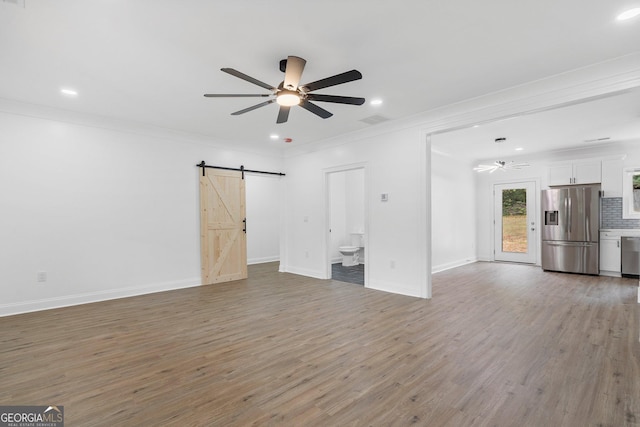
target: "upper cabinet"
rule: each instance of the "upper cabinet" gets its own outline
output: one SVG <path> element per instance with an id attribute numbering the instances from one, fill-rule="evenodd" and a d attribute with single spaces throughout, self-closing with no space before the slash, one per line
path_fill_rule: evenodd
<path id="1" fill-rule="evenodd" d="M 602 160 L 602 186 L 601 188 L 603 197 L 623 197 L 623 171 L 624 161 L 621 159 L 614 159 L 610 160 Z"/>
<path id="2" fill-rule="evenodd" d="M 585 184 L 602 183 L 601 161 L 588 160 L 590 161 L 577 161 L 558 164 L 549 167 L 549 186 Z"/>

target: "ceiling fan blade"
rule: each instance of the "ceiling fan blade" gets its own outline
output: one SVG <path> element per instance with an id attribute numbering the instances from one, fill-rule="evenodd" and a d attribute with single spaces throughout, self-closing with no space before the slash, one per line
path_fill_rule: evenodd
<path id="1" fill-rule="evenodd" d="M 267 105 L 272 103 L 276 100 L 275 99 L 271 99 L 271 100 L 266 101 L 247 108 L 231 113 L 231 115 L 239 115 L 256 109 Z"/>
<path id="2" fill-rule="evenodd" d="M 205 97 L 267 97 L 272 96 L 272 94 L 204 94 Z"/>
<path id="3" fill-rule="evenodd" d="M 277 122 L 278 124 L 287 122 L 290 110 L 290 106 L 280 106 L 279 113 L 278 112 Z"/>
<path id="4" fill-rule="evenodd" d="M 300 80 L 302 74 L 306 63 L 305 59 L 294 56 L 288 56 L 286 64 L 286 68 L 284 81 L 283 88 L 290 90 L 297 90 Z"/>
<path id="5" fill-rule="evenodd" d="M 324 119 L 326 119 L 332 116 L 333 114 L 326 110 L 306 100 L 303 100 L 300 104 L 301 107 L 315 114 Z"/>
<path id="6" fill-rule="evenodd" d="M 309 94 L 306 99 L 313 101 L 329 102 L 336 103 L 356 105 L 360 105 L 364 104 L 365 100 L 364 98 L 351 97 L 341 96 L 328 95 L 316 94 Z"/>
<path id="7" fill-rule="evenodd" d="M 236 70 L 231 68 L 221 68 L 221 72 L 222 71 L 229 74 L 244 80 L 262 87 L 269 90 L 275 91 L 277 89 L 272 86 L 247 75 Z"/>
<path id="8" fill-rule="evenodd" d="M 346 72 L 323 79 L 310 83 L 305 84 L 301 87 L 304 92 L 309 92 L 324 88 L 341 84 L 356 80 L 362 79 L 362 74 L 356 70 L 352 70 Z"/>

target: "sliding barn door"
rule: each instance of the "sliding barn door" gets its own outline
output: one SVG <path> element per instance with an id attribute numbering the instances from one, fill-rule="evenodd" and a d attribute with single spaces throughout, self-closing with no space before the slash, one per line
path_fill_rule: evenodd
<path id="1" fill-rule="evenodd" d="M 210 284 L 247 278 L 245 195 L 245 182 L 240 172 L 203 168 L 205 175 L 200 177 L 201 231 L 202 284 Z"/>

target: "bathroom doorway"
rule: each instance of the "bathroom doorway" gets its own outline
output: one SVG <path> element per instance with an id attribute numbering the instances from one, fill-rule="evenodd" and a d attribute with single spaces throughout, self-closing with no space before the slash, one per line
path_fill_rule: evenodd
<path id="1" fill-rule="evenodd" d="M 334 280 L 362 285 L 366 286 L 367 269 L 366 236 L 366 213 L 365 169 L 364 165 L 352 165 L 325 171 L 327 210 L 327 277 Z"/>

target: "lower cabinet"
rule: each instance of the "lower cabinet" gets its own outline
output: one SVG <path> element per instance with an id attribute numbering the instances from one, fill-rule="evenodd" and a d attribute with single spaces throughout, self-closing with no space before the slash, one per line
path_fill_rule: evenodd
<path id="1" fill-rule="evenodd" d="M 600 245 L 600 260 L 599 258 L 600 266 L 600 275 L 613 276 L 621 277 L 621 250 L 620 246 L 621 238 L 617 236 L 606 237 L 601 234 Z"/>

